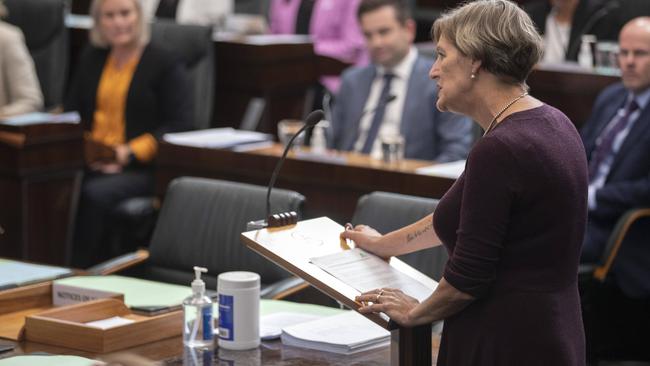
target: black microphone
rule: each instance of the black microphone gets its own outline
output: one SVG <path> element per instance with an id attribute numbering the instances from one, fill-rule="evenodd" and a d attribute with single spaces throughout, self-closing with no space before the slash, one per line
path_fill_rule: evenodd
<path id="1" fill-rule="evenodd" d="M 276 181 L 280 170 L 285 160 L 287 155 L 293 144 L 296 137 L 308 129 L 312 128 L 324 118 L 324 111 L 319 109 L 311 112 L 305 119 L 305 124 L 291 138 L 288 142 L 279 161 L 278 161 L 272 174 L 269 183 L 266 198 L 266 219 L 250 222 L 248 224 L 248 229 L 256 229 L 268 227 L 282 226 L 295 223 L 297 219 L 297 215 L 295 212 L 283 213 L 271 216 L 270 201 L 271 192 Z"/>
<path id="2" fill-rule="evenodd" d="M 571 49 L 567 50 L 566 55 L 570 55 L 580 46 L 581 42 L 581 36 L 588 33 L 596 23 L 611 12 L 611 11 L 620 7 L 620 4 L 618 0 L 613 0 L 615 1 L 610 1 L 604 6 L 600 9 L 592 14 L 585 24 L 580 30 L 577 36 L 578 41 L 572 45 Z"/>

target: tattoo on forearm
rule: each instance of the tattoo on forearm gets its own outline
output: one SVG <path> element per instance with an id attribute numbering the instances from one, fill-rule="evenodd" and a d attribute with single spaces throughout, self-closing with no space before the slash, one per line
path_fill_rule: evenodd
<path id="1" fill-rule="evenodd" d="M 412 242 L 412 241 L 421 236 L 432 229 L 433 228 L 433 224 L 429 222 L 424 228 L 415 230 L 413 233 L 408 233 L 406 237 L 408 243 Z"/>

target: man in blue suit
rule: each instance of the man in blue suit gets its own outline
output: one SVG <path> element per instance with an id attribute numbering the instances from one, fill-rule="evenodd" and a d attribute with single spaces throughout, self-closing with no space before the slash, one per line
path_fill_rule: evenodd
<path id="1" fill-rule="evenodd" d="M 405 142 L 404 157 L 444 162 L 465 159 L 472 141 L 472 120 L 448 112 L 442 113 L 436 109 L 437 89 L 436 83 L 427 76 L 434 60 L 419 55 L 413 44 L 415 33 L 415 22 L 411 19 L 407 5 L 401 0 L 363 0 L 359 7 L 358 16 L 372 62 L 370 66 L 350 68 L 344 72 L 341 86 L 334 105 L 329 142 L 330 147 L 341 150 L 362 152 L 377 157 L 381 156 L 380 139 L 401 134 Z"/>
<path id="2" fill-rule="evenodd" d="M 592 263 L 598 260 L 617 221 L 627 210 L 640 207 L 650 207 L 650 17 L 641 17 L 628 22 L 621 31 L 619 38 L 620 47 L 619 62 L 622 74 L 622 82 L 609 87 L 603 91 L 596 101 L 592 115 L 583 128 L 582 135 L 588 157 L 590 179 L 588 200 L 589 217 L 582 256 L 582 262 Z M 595 357 L 626 356 L 624 357 L 650 359 L 650 351 L 646 345 L 647 332 L 650 327 L 650 225 L 633 225 L 633 230 L 623 243 L 613 264 L 607 283 L 598 289 L 586 311 L 585 318 L 590 356 Z"/>

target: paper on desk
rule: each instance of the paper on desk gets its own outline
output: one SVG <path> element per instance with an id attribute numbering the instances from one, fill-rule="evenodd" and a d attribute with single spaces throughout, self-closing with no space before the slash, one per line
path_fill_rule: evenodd
<path id="1" fill-rule="evenodd" d="M 108 329 L 124 325 L 133 323 L 134 320 L 121 317 L 115 315 L 114 317 L 103 319 L 85 323 L 85 325 L 102 329 Z"/>
<path id="2" fill-rule="evenodd" d="M 282 335 L 282 342 L 286 345 L 301 347 L 343 354 L 349 354 L 376 348 L 387 346 L 390 340 L 390 332 L 377 325 L 363 316 L 353 311 L 348 311 L 338 315 L 318 319 L 283 328 Z"/>
<path id="3" fill-rule="evenodd" d="M 227 127 L 176 133 L 168 133 L 163 136 L 163 140 L 173 144 L 186 146 L 210 148 L 229 148 L 234 146 L 259 142 L 271 141 L 272 137 L 267 134 L 251 131 L 238 130 Z"/>
<path id="4" fill-rule="evenodd" d="M 66 268 L 34 264 L 4 259 L 0 259 L 0 288 L 7 287 L 13 287 L 41 281 L 49 280 L 69 275 L 73 272 Z"/>
<path id="5" fill-rule="evenodd" d="M 390 266 L 387 262 L 382 259 L 359 248 L 353 248 L 355 249 L 338 252 L 334 254 L 318 257 L 310 258 L 310 262 L 352 287 L 361 292 L 364 292 L 380 288 L 397 288 L 401 290 L 405 293 L 423 302 L 434 290 L 430 288 Z"/>
<path id="6" fill-rule="evenodd" d="M 263 340 L 269 340 L 279 338 L 283 328 L 322 318 L 324 316 L 292 312 L 279 312 L 260 317 L 260 338 Z"/>
<path id="7" fill-rule="evenodd" d="M 64 123 L 76 124 L 80 122 L 81 118 L 78 112 L 70 112 L 58 114 L 37 112 L 22 114 L 10 117 L 4 118 L 0 123 L 7 125 L 18 126 L 22 126 L 51 123 L 51 124 Z"/>
<path id="8" fill-rule="evenodd" d="M 416 173 L 421 174 L 456 179 L 463 173 L 466 165 L 466 160 L 459 160 L 459 161 L 437 164 L 416 169 Z"/>
<path id="9" fill-rule="evenodd" d="M 49 366 L 53 365 L 60 366 L 88 366 L 102 364 L 103 363 L 83 357 L 63 355 L 20 355 L 0 360 L 0 366 Z"/>

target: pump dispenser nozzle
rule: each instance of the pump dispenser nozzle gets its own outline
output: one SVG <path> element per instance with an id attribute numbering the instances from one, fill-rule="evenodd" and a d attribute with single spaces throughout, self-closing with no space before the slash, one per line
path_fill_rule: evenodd
<path id="1" fill-rule="evenodd" d="M 193 268 L 195 272 L 195 278 L 192 283 L 191 285 L 193 293 L 193 294 L 203 296 L 205 292 L 205 283 L 201 278 L 201 273 L 206 273 L 208 272 L 207 268 L 195 266 Z"/>

